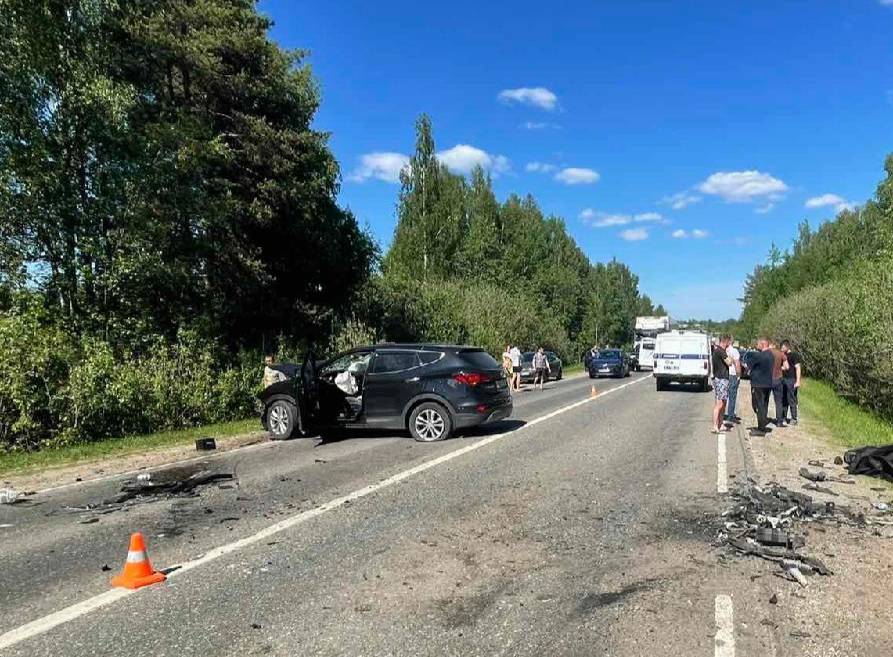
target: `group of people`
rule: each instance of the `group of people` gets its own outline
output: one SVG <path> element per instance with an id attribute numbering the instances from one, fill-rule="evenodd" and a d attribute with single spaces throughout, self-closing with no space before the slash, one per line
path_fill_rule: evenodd
<path id="1" fill-rule="evenodd" d="M 799 354 L 793 351 L 788 340 L 784 340 L 780 346 L 768 338 L 760 337 L 757 341 L 756 350 L 750 353 L 747 364 L 751 385 L 751 398 L 753 409 L 757 417 L 757 426 L 751 429 L 751 435 L 764 436 L 772 430 L 769 426 L 769 400 L 771 395 L 774 402 L 775 416 L 773 422 L 778 429 L 798 422 L 798 395 L 802 382 L 802 360 Z M 733 345 L 731 336 L 725 334 L 713 346 L 712 361 L 715 398 L 712 421 L 713 433 L 721 433 L 742 421 L 736 412 L 739 383 L 743 373 L 742 353 Z"/>
<path id="2" fill-rule="evenodd" d="M 518 346 L 509 344 L 502 355 L 503 365 L 507 378 L 510 382 L 510 386 L 513 391 L 519 391 L 522 387 L 521 375 L 523 355 Z M 532 358 L 532 365 L 534 372 L 534 391 L 538 386 L 542 390 L 551 372 L 551 367 L 543 347 L 538 347 L 535 351 Z"/>

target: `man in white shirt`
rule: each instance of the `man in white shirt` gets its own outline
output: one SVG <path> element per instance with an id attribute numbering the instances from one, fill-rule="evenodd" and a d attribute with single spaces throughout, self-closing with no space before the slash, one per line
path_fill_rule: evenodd
<path id="1" fill-rule="evenodd" d="M 729 389 L 725 420 L 726 424 L 735 424 L 740 423 L 741 419 L 736 414 L 736 408 L 737 396 L 742 370 L 739 350 L 731 342 L 726 350 L 727 357 L 732 361 L 729 367 Z"/>
<path id="2" fill-rule="evenodd" d="M 514 344 L 509 352 L 512 365 L 512 390 L 520 390 L 521 386 L 521 363 L 522 355 L 520 349 Z"/>

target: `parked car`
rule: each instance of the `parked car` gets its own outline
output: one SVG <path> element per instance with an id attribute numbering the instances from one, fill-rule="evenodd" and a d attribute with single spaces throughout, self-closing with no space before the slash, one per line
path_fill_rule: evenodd
<path id="1" fill-rule="evenodd" d="M 522 383 L 532 383 L 535 379 L 536 373 L 533 367 L 533 360 L 534 352 L 525 352 L 522 354 L 521 367 L 521 379 Z M 553 351 L 546 351 L 545 354 L 549 364 L 550 370 L 548 375 L 548 379 L 559 380 L 563 379 L 563 365 L 561 360 Z"/>
<path id="2" fill-rule="evenodd" d="M 611 376 L 620 378 L 625 377 L 630 375 L 630 363 L 628 355 L 622 349 L 601 349 L 590 359 L 589 366 L 589 374 L 590 378 L 596 378 L 600 376 Z"/>
<path id="3" fill-rule="evenodd" d="M 324 435 L 355 428 L 399 430 L 408 430 L 416 441 L 429 442 L 447 439 L 454 431 L 509 417 L 513 409 L 512 399 L 501 365 L 483 349 L 468 346 L 407 344 L 384 344 L 354 349 L 326 361 L 316 362 L 310 353 L 297 370 L 298 374 L 269 387 L 260 394 L 263 426 L 278 440 L 300 435 Z"/>

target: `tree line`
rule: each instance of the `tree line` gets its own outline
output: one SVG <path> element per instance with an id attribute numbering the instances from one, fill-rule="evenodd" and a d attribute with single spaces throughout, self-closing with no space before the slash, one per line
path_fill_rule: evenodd
<path id="1" fill-rule="evenodd" d="M 371 339 L 470 342 L 498 352 L 506 341 L 549 347 L 574 360 L 586 345 L 629 343 L 635 315 L 664 312 L 638 291 L 638 278 L 621 262 L 591 264 L 558 217 L 544 215 L 532 196 L 496 199 L 488 173 L 476 168 L 467 180 L 438 162 L 429 118 L 418 119 L 416 152 L 401 178 L 394 240 L 386 255 L 337 199 L 342 178 L 326 134 L 311 126 L 320 102 L 319 84 L 306 63 L 306 52 L 284 50 L 269 38 L 270 23 L 250 0 L 0 0 L 0 448 L 29 448 L 250 416 L 262 349 L 277 346 L 283 358 L 300 358 L 309 345 L 323 353 Z"/>
<path id="2" fill-rule="evenodd" d="M 743 334 L 751 337 L 762 334 L 782 339 L 787 338 L 804 354 L 806 371 L 830 382 L 841 395 L 883 416 L 893 418 L 893 221 L 893 158 L 892 154 L 885 162 L 885 177 L 879 184 L 873 197 L 857 208 L 843 210 L 814 230 L 807 222 L 800 223 L 798 235 L 790 249 L 783 252 L 773 245 L 766 262 L 758 265 L 746 280 L 740 326 Z"/>

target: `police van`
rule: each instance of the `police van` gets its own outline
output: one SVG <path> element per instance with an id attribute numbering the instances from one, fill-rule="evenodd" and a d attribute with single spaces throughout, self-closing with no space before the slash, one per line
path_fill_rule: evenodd
<path id="1" fill-rule="evenodd" d="M 696 383 L 703 392 L 709 391 L 709 383 L 712 376 L 711 345 L 708 335 L 702 332 L 678 330 L 659 334 L 655 340 L 653 373 L 658 391 L 666 390 L 671 382 L 688 383 Z"/>

